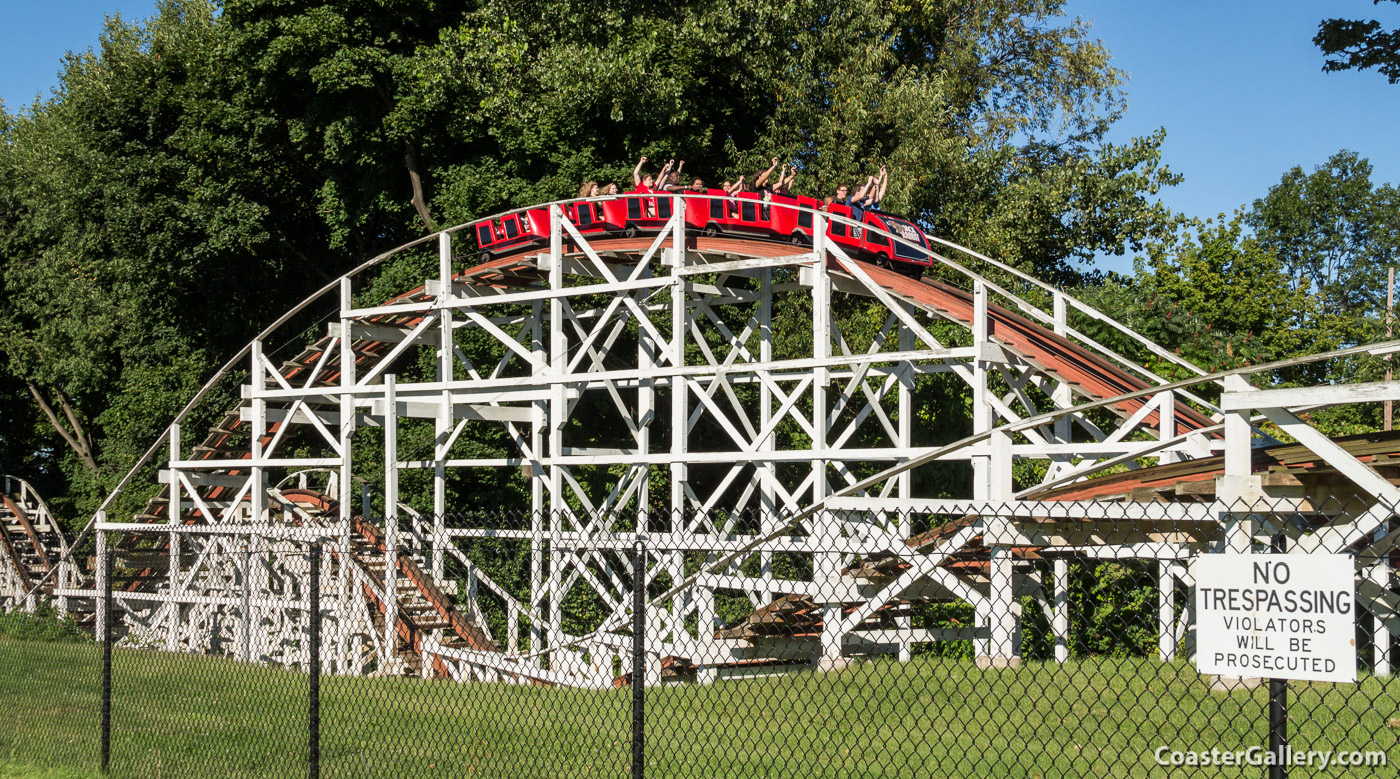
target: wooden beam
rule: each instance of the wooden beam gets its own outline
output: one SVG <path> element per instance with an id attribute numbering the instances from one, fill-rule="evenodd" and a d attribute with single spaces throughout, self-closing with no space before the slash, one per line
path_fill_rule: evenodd
<path id="1" fill-rule="evenodd" d="M 1372 382 L 1346 385 L 1328 385 L 1264 390 L 1226 391 L 1222 396 L 1221 409 L 1225 411 L 1237 411 L 1258 409 L 1389 401 L 1400 400 L 1400 382 Z"/>
<path id="2" fill-rule="evenodd" d="M 413 331 L 412 328 L 362 322 L 353 322 L 350 329 L 352 339 L 374 341 L 388 343 L 399 343 L 407 339 Z M 438 333 L 427 332 L 420 335 L 415 339 L 421 344 L 436 346 L 440 342 Z M 333 322 L 328 324 L 328 335 L 332 337 L 340 337 L 343 331 L 342 324 L 338 322 Z"/>
<path id="3" fill-rule="evenodd" d="M 684 266 L 676 270 L 676 275 L 692 275 L 710 273 L 723 273 L 736 274 L 754 271 L 765 268 L 799 265 L 809 265 L 815 261 L 814 253 L 809 253 L 776 257 L 762 257 Z"/>

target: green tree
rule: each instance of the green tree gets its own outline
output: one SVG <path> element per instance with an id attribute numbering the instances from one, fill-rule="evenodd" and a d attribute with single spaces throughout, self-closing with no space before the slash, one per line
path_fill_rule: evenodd
<path id="1" fill-rule="evenodd" d="M 774 59 L 776 96 L 771 127 L 760 141 L 780 154 L 797 156 L 806 179 L 824 192 L 843 182 L 859 183 L 878 161 L 888 161 L 894 174 L 886 207 L 919 219 L 934 232 L 1057 282 L 1077 281 L 1081 264 L 1101 252 L 1119 253 L 1138 248 L 1167 221 L 1165 212 L 1148 197 L 1178 179 L 1160 164 L 1161 134 L 1119 146 L 1103 144 L 1103 135 L 1122 109 L 1122 73 L 1111 66 L 1107 50 L 1089 35 L 1088 23 L 1063 16 L 1063 3 L 1052 0 L 930 0 L 926 2 L 805 4 L 814 10 L 791 21 L 781 37 L 795 41 L 794 46 L 759 46 Z"/>
<path id="2" fill-rule="evenodd" d="M 309 259 L 328 254 L 315 212 L 286 187 L 287 159 L 274 147 L 255 143 L 262 121 L 219 90 L 219 20 L 213 2 L 167 0 L 144 25 L 110 19 L 97 51 L 68 56 L 57 97 L 5 118 L 0 133 L 0 260 L 3 282 L 0 334 L 7 344 L 1 369 L 34 410 L 18 416 L 34 421 L 25 437 L 38 452 L 59 440 L 63 455 L 54 457 L 68 478 L 68 488 L 51 494 L 61 513 L 85 514 L 146 447 L 216 365 L 249 339 L 274 311 L 288 307 L 317 280 L 330 278 L 331 263 Z"/>
<path id="3" fill-rule="evenodd" d="M 1375 68 L 1393 84 L 1400 82 L 1400 30 L 1387 31 L 1377 20 L 1359 20 L 1330 18 L 1321 22 L 1319 29 L 1313 40 L 1323 53 L 1332 57 L 1324 62 L 1323 71 L 1330 72 L 1353 69 L 1363 69 Z M 1373 0 L 1374 5 L 1379 5 L 1383 0 Z"/>
<path id="4" fill-rule="evenodd" d="M 1395 262 L 1400 249 L 1396 231 L 1400 221 L 1395 190 L 1390 185 L 1372 186 L 1370 162 L 1345 149 L 1308 174 L 1295 165 L 1263 198 L 1256 200 L 1246 219 L 1261 245 L 1278 256 L 1291 288 L 1313 295 L 1333 322 L 1331 341 L 1339 346 L 1360 342 L 1374 335 L 1374 326 L 1383 314 L 1385 298 L 1385 268 Z"/>
<path id="5" fill-rule="evenodd" d="M 1314 300 L 1290 281 L 1288 269 L 1275 252 L 1245 231 L 1245 213 L 1237 212 L 1231 217 L 1194 224 L 1195 235 L 1184 234 L 1169 244 L 1154 246 L 1140 263 L 1149 302 L 1170 301 L 1199 324 L 1185 325 L 1183 332 L 1192 334 L 1187 346 L 1180 337 L 1165 337 L 1161 342 L 1175 347 L 1185 345 L 1185 354 L 1207 370 L 1216 370 L 1316 350 L 1314 329 L 1320 312 Z"/>
<path id="6" fill-rule="evenodd" d="M 584 178 L 623 182 L 637 155 L 685 158 L 688 170 L 713 180 L 755 173 L 774 155 L 797 162 L 800 189 L 819 194 L 888 165 L 895 175 L 887 207 L 922 219 L 939 233 L 1047 274 L 1074 273 L 1074 260 L 1136 248 L 1160 226 L 1165 214 L 1147 198 L 1176 179 L 1159 162 L 1160 135 L 1116 147 L 1102 144 L 1103 133 L 1119 113 L 1121 76 L 1083 22 L 1064 18 L 1060 0 L 944 0 L 916 3 L 816 0 L 735 4 L 599 2 L 580 15 L 574 7 L 493 0 L 463 5 L 346 3 L 311 6 L 267 0 L 233 0 L 226 5 L 231 68 L 245 67 L 240 93 L 267 113 L 286 118 L 278 138 L 316 172 L 316 196 L 338 244 L 364 252 L 417 234 L 432 224 L 463 221 L 492 210 L 571 194 Z"/>
<path id="7" fill-rule="evenodd" d="M 1371 183 L 1369 162 L 1343 150 L 1309 174 L 1295 166 L 1262 198 L 1230 218 L 1186 223 L 1178 235 L 1150 244 L 1131 279 L 1111 278 L 1104 285 L 1081 290 L 1079 294 L 1131 328 L 1209 371 L 1339 348 L 1380 339 L 1385 315 L 1385 268 L 1396 261 L 1400 221 L 1395 188 Z M 1315 363 L 1256 378 L 1259 382 L 1280 385 L 1379 380 L 1384 364 L 1379 358 L 1362 356 L 1339 363 Z M 1380 410 L 1373 404 L 1320 411 L 1313 421 L 1329 433 L 1341 435 L 1377 429 Z M 1084 323 L 1090 333 L 1141 359 L 1161 375 L 1185 378 L 1173 365 L 1150 356 L 1097 323 Z"/>

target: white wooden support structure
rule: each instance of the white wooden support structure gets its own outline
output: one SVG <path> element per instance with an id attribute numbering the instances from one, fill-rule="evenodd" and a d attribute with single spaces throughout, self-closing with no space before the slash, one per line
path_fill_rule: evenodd
<path id="1" fill-rule="evenodd" d="M 383 620 L 383 642 L 380 654 L 380 665 L 395 672 L 399 670 L 398 644 L 398 588 L 399 530 L 398 449 L 397 378 L 394 374 L 386 374 L 383 378 L 384 483 L 383 490 L 384 495 Z"/>
<path id="2" fill-rule="evenodd" d="M 325 667 L 344 674 L 401 671 L 398 617 L 423 586 L 401 572 L 417 566 L 466 619 L 507 626 L 494 651 L 454 648 L 429 635 L 420 643 L 460 681 L 530 679 L 597 687 L 628 650 L 613 632 L 634 576 L 684 587 L 648 612 L 656 633 L 647 658 L 691 658 L 702 683 L 732 676 L 761 649 L 716 635 L 717 597 L 743 597 L 758 611 L 789 593 L 808 598 L 823 618 L 819 636 L 781 645 L 820 667 L 837 668 L 853 655 L 890 652 L 907 661 L 920 641 L 970 640 L 979 663 L 996 668 L 1020 662 L 1021 600 L 1031 593 L 1046 601 L 1057 662 L 1069 659 L 1068 579 L 1072 559 L 1156 561 L 1161 659 L 1174 658 L 1190 617 L 1175 611 L 1187 556 L 1212 547 L 1248 554 L 1258 541 L 1253 506 L 1277 506 L 1252 474 L 1255 409 L 1292 433 L 1298 404 L 1385 400 L 1393 386 L 1256 391 L 1243 376 L 1227 376 L 1221 409 L 1101 345 L 1075 326 L 1089 318 L 1193 376 L 1202 372 L 1063 292 L 982 255 L 938 242 L 928 255 L 962 292 L 955 294 L 869 263 L 828 234 L 828 226 L 856 227 L 845 218 L 810 211 L 811 229 L 781 243 L 693 229 L 705 197 L 644 197 L 669 214 L 638 235 L 598 234 L 570 222 L 568 203 L 543 204 L 549 234 L 480 266 L 466 267 L 475 239 L 461 225 L 421 239 L 389 256 L 437 256 L 420 287 L 388 302 L 355 300 L 367 265 L 306 303 L 332 320 L 327 333 L 292 359 L 264 351 L 289 339 L 275 327 L 258 337 L 223 376 L 238 399 L 239 442 L 200 448 L 183 413 L 158 448 L 168 513 L 155 523 L 100 523 L 106 533 L 151 533 L 162 539 L 172 565 L 148 590 L 127 594 L 120 610 L 134 638 L 179 651 L 225 652 L 260 663 L 301 664 L 296 637 L 306 623 L 301 550 L 310 537 L 327 538 Z M 1226 463 L 1215 503 L 1172 507 L 1143 504 L 1054 505 L 1016 497 L 1036 486 L 1011 482 L 1028 461 L 1042 461 L 1045 486 L 1112 464 L 1170 463 L 1210 454 L 1218 411 Z M 1333 529 L 1350 550 L 1394 546 L 1395 487 L 1298 427 L 1296 437 L 1372 496 L 1373 511 Z M 969 463 L 972 477 L 956 502 L 919 493 L 937 463 L 871 478 L 927 455 L 945 409 L 966 404 L 975 440 L 940 455 L 939 463 Z M 352 456 L 373 435 L 383 435 L 382 477 L 382 570 L 365 528 L 377 524 L 353 495 L 373 468 Z M 452 505 L 457 481 L 469 470 L 523 481 L 521 506 Z M 478 544 L 496 544 L 528 558 L 528 591 L 507 591 L 468 551 Z M 914 627 L 902 603 L 970 603 L 976 624 L 960 631 Z M 861 580 L 846 571 L 853 557 L 893 553 L 910 565 L 891 581 Z M 912 550 L 904 542 L 918 531 L 965 516 L 971 524 L 954 547 Z M 1182 541 L 1133 537 L 1118 526 L 1146 516 L 1184 527 Z M 602 623 L 572 636 L 564 605 L 581 596 L 601 604 Z M 947 565 L 975 536 L 986 537 L 985 580 Z M 521 510 L 514 525 L 444 517 L 467 508 Z M 1140 395 L 1111 403 L 1093 379 L 1139 382 Z M 1036 523 L 1048 515 L 1094 530 L 1056 536 Z M 631 571 L 627 553 L 640 536 L 651 549 L 647 571 Z M 335 477 L 320 487 L 278 488 L 288 479 L 314 471 Z M 1008 320 L 1045 330 L 1034 356 Z M 400 474 L 422 468 L 424 494 L 399 493 Z M 501 452 L 466 451 L 486 430 L 506 442 Z M 1054 550 L 1046 563 L 1029 563 L 1012 554 L 1019 546 Z M 782 578 L 780 559 L 810 565 L 810 579 Z M 1094 375 L 1081 350 L 1114 367 L 1112 377 Z M 241 625 L 238 641 L 215 633 L 219 621 Z M 1365 573 L 1372 587 L 1388 588 L 1388 570 Z M 92 597 L 67 580 L 61 598 Z M 791 526 L 787 518 L 814 506 L 825 508 Z M 422 453 L 404 451 L 432 436 Z"/>

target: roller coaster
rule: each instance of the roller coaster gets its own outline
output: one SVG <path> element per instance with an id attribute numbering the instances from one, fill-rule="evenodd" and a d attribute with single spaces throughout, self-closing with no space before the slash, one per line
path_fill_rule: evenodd
<path id="1" fill-rule="evenodd" d="M 721 197 L 657 196 L 655 223 L 640 230 L 593 231 L 587 221 L 627 196 L 540 204 L 428 235 L 371 260 L 313 295 L 258 336 L 207 383 L 109 497 L 77 539 L 67 540 L 27 486 L 6 501 L 3 600 L 12 609 L 49 597 L 117 634 L 123 644 L 293 666 L 307 663 L 308 543 L 324 544 L 322 666 L 333 672 L 596 687 L 617 683 L 634 650 L 625 636 L 635 576 L 650 585 L 646 684 L 715 680 L 887 653 L 907 659 L 917 643 L 969 640 L 983 666 L 1018 665 L 1022 599 L 1031 597 L 1063 640 L 1068 559 L 1140 560 L 1155 564 L 1162 621 L 1159 655 L 1168 661 L 1190 645 L 1191 613 L 1174 594 L 1191 585 L 1190 557 L 1205 551 L 1251 552 L 1284 533 L 1294 550 L 1356 553 L 1363 604 L 1385 642 L 1373 670 L 1389 673 L 1389 636 L 1400 630 L 1392 571 L 1400 437 L 1386 434 L 1331 440 L 1307 424 L 1303 408 L 1400 396 L 1393 384 L 1255 390 L 1247 378 L 1276 364 L 1209 374 L 1078 300 L 997 260 L 947 242 L 799 204 L 769 203 L 808 228 L 799 242 L 708 228 L 688 211 L 727 212 Z M 514 487 L 518 522 L 459 503 L 463 474 Z M 869 261 L 829 236 L 863 232 L 933 270 L 923 279 Z M 974 624 L 956 628 L 915 627 L 909 608 L 940 601 L 970 605 Z M 387 300 L 372 298 L 371 282 L 386 264 L 417 269 L 416 286 Z M 473 232 L 525 218 L 541 240 L 488 248 Z M 966 475 L 958 498 L 930 497 L 920 474 L 954 463 Z M 483 555 L 524 559 L 526 585 L 497 581 Z M 581 596 L 601 605 L 601 615 L 581 632 L 566 619 L 566 603 Z M 155 492 L 134 517 L 107 516 L 118 496 Z M 431 481 L 431 503 L 403 499 L 400 477 Z M 1392 342 L 1292 360 L 1286 364 L 1396 350 Z M 715 603 L 725 598 L 749 603 L 743 619 L 721 623 Z M 1188 379 L 1173 381 L 1127 355 L 1121 345 Z M 805 561 L 798 579 L 775 570 L 776 557 Z M 640 541 L 653 551 L 635 571 L 630 554 Z M 1268 517 L 1284 509 L 1304 520 L 1280 523 Z M 1298 442 L 1281 445 L 1264 424 Z M 499 439 L 506 453 L 473 445 Z"/>
<path id="2" fill-rule="evenodd" d="M 40 599 L 52 598 L 56 589 L 68 589 L 80 584 L 83 578 L 72 566 L 70 550 L 63 530 L 42 498 L 32 485 L 19 477 L 0 476 L 4 491 L 0 493 L 0 608 L 7 610 L 18 608 L 33 610 Z M 68 604 L 66 599 L 59 597 L 57 606 L 67 614 Z"/>

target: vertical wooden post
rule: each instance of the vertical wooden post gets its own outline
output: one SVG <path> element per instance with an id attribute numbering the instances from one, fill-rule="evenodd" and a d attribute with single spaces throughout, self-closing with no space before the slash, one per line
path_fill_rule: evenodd
<path id="1" fill-rule="evenodd" d="M 991 406 L 988 400 L 988 372 L 983 350 L 988 342 L 988 291 L 984 282 L 975 281 L 973 293 L 974 311 L 971 325 L 973 345 L 977 351 L 972 360 L 972 422 L 974 435 L 991 430 L 994 421 Z M 991 640 L 996 605 L 994 601 L 997 590 L 996 584 L 1002 579 L 994 571 L 1001 562 L 993 549 L 991 553 L 992 585 L 988 597 L 981 606 L 975 606 L 974 625 L 984 631 L 984 637 L 974 639 L 974 655 L 979 662 L 988 662 L 995 649 Z M 988 456 L 980 455 L 971 457 L 973 476 L 973 499 L 984 503 L 992 499 L 990 473 L 992 465 Z"/>
<path id="2" fill-rule="evenodd" d="M 916 386 L 916 374 L 912 360 L 906 359 L 899 364 L 898 425 L 899 436 L 895 446 L 908 450 L 913 450 L 914 410 L 914 393 Z M 898 644 L 898 658 L 902 663 L 912 660 L 912 642 L 910 637 L 912 618 L 908 616 L 896 617 L 896 624 L 901 634 Z M 902 352 L 911 352 L 916 349 L 917 343 L 911 328 L 896 318 L 895 325 L 898 329 L 898 349 Z M 900 537 L 907 538 L 912 534 L 910 515 L 906 512 L 900 512 L 895 518 L 893 528 Z M 906 470 L 898 476 L 898 497 L 902 499 L 912 498 L 912 471 Z M 916 309 L 911 305 L 902 303 L 907 313 L 914 317 Z"/>
<path id="3" fill-rule="evenodd" d="M 546 618 L 548 646 L 556 646 L 562 639 L 562 603 L 565 577 L 563 571 L 565 557 L 560 547 L 564 518 L 569 509 L 565 496 L 564 466 L 558 463 L 564 454 L 564 434 L 569 413 L 568 389 L 563 380 L 568 372 L 568 340 L 565 329 L 565 300 L 557 296 L 550 299 L 550 371 L 554 382 L 550 385 L 549 446 L 550 510 L 548 520 L 549 535 L 547 596 L 548 600 L 548 613 Z M 562 211 L 556 206 L 551 208 L 550 259 L 549 273 L 550 289 L 558 291 L 564 288 Z M 558 658 L 551 658 L 550 663 L 558 663 Z"/>
<path id="4" fill-rule="evenodd" d="M 1054 636 L 1054 654 L 1056 662 L 1063 663 L 1069 659 L 1068 632 L 1069 623 L 1068 614 L 1069 572 L 1069 561 L 1063 558 L 1056 558 L 1053 563 L 1054 575 L 1054 591 L 1052 632 Z"/>
<path id="5" fill-rule="evenodd" d="M 1388 270 L 1387 304 L 1386 317 L 1386 339 L 1390 341 L 1393 337 L 1394 291 L 1395 269 L 1392 265 Z M 1384 401 L 1384 428 L 1387 432 L 1392 429 L 1393 419 L 1393 401 L 1388 399 Z M 1385 380 L 1388 384 L 1393 380 L 1391 356 L 1388 352 L 1385 356 L 1386 365 Z"/>
<path id="6" fill-rule="evenodd" d="M 1175 577 L 1171 570 L 1172 561 L 1164 559 L 1158 561 L 1159 571 L 1159 614 L 1158 618 L 1159 636 L 1159 659 L 1163 662 L 1169 662 L 1175 659 L 1176 649 L 1176 639 L 1173 628 L 1175 624 Z"/>
<path id="7" fill-rule="evenodd" d="M 167 489 L 168 493 L 167 514 L 167 525 L 173 529 L 168 533 L 167 550 L 167 588 L 172 597 L 180 595 L 179 577 L 182 538 L 174 529 L 181 524 L 183 511 L 181 500 L 182 488 L 176 463 L 181 460 L 181 435 L 179 422 L 170 425 L 168 444 L 169 467 Z M 177 603 L 172 603 L 168 605 L 174 611 L 166 637 L 166 651 L 176 651 L 177 645 L 181 606 Z M 205 543 L 217 543 L 211 539 Z"/>
<path id="8" fill-rule="evenodd" d="M 1061 337 L 1068 337 L 1068 325 L 1067 302 L 1065 294 L 1057 290 L 1053 297 L 1054 332 Z M 1051 399 L 1056 408 L 1069 408 L 1073 403 L 1072 388 L 1066 382 L 1060 381 L 1054 384 Z M 1062 415 L 1055 420 L 1054 429 L 1056 439 L 1061 443 L 1069 443 L 1072 432 L 1072 419 L 1070 415 Z"/>
<path id="9" fill-rule="evenodd" d="M 989 645 L 986 655 L 977 659 L 985 667 L 1015 667 L 1020 665 L 1019 648 L 1019 604 L 1014 585 L 1012 547 L 1003 539 L 990 544 L 990 584 L 986 604 Z M 993 501 L 993 512 L 996 504 L 1010 501 L 1013 493 L 1011 437 L 1003 432 L 994 430 L 988 441 L 990 452 L 987 471 L 988 500 Z M 1010 530 L 1010 521 L 1004 516 L 984 516 L 987 532 L 1002 535 Z"/>
<path id="10" fill-rule="evenodd" d="M 671 246 L 677 269 L 683 268 L 687 262 L 686 227 L 686 200 L 677 194 L 672 199 L 672 215 Z M 664 564 L 672 581 L 680 581 L 685 578 L 682 554 L 678 550 L 665 553 Z M 691 603 L 691 593 L 687 592 L 676 597 L 674 606 L 678 612 L 685 612 L 689 610 Z M 671 626 L 672 632 L 684 632 L 686 628 L 682 620 L 677 617 Z M 659 685 L 659 652 L 655 661 L 647 665 L 654 674 Z M 673 515 L 670 526 L 673 530 L 679 527 L 678 523 L 683 522 L 683 515 Z M 645 524 L 639 524 L 638 533 L 645 533 L 649 530 Z M 688 452 L 688 432 L 684 439 L 684 444 Z M 689 328 L 689 309 L 687 305 L 686 310 L 687 322 Z M 688 466 L 686 466 L 686 477 L 688 480 Z M 662 565 L 662 561 L 658 560 L 658 567 Z"/>
<path id="11" fill-rule="evenodd" d="M 685 261 L 685 252 L 683 232 L 679 238 L 673 233 L 674 262 L 671 266 L 671 327 L 670 362 L 673 373 L 670 380 L 671 412 L 670 450 L 673 457 L 670 467 L 670 493 L 671 521 L 672 525 L 685 521 L 686 508 L 685 483 L 688 478 L 688 467 L 681 456 L 688 451 L 689 413 L 689 389 L 682 371 L 686 363 L 687 330 L 690 326 L 689 293 L 690 287 L 682 273 Z"/>
<path id="12" fill-rule="evenodd" d="M 397 589 L 398 521 L 398 448 L 396 376 L 387 373 L 384 377 L 383 418 L 384 440 L 384 574 L 383 578 L 385 606 L 384 621 L 384 637 L 385 655 L 383 662 L 397 668 L 397 628 L 398 606 Z"/>
<path id="13" fill-rule="evenodd" d="M 434 479 L 432 537 L 430 541 L 432 578 L 439 587 L 444 584 L 444 553 L 447 540 L 445 531 L 446 497 L 446 461 L 449 455 L 447 440 L 455 423 L 455 412 L 449 387 L 455 378 L 454 331 L 452 309 L 447 306 L 453 295 L 451 235 L 444 231 L 439 234 L 439 318 L 438 381 L 442 383 L 441 404 L 436 420 L 436 439 L 434 447 Z M 468 605 L 475 610 L 475 602 Z"/>
<path id="14" fill-rule="evenodd" d="M 545 517 L 549 509 L 546 498 L 546 470 L 543 465 L 545 439 L 551 417 L 551 400 L 542 399 L 534 402 L 535 415 L 530 428 L 530 456 L 533 460 L 522 467 L 528 468 L 531 488 L 530 543 L 530 594 L 529 609 L 531 650 L 542 647 L 545 639 L 543 606 L 546 596 L 546 567 L 544 543 Z M 532 378 L 539 384 L 551 369 L 543 332 L 544 305 L 540 300 L 531 304 L 531 324 Z"/>
<path id="15" fill-rule="evenodd" d="M 1225 441 L 1223 485 L 1224 489 L 1217 489 L 1217 500 L 1222 503 L 1221 509 L 1224 526 L 1226 551 L 1244 554 L 1252 552 L 1252 521 L 1248 512 L 1237 511 L 1238 506 L 1231 505 L 1239 500 L 1239 491 L 1252 474 L 1252 432 L 1249 408 L 1224 412 L 1224 425 Z M 1226 392 L 1248 391 L 1251 387 L 1244 374 L 1232 374 L 1225 377 L 1224 388 Z"/>
<path id="16" fill-rule="evenodd" d="M 335 670 L 341 673 L 360 672 L 361 668 L 351 666 L 359 661 L 359 654 L 352 652 L 352 638 L 349 630 L 351 607 L 351 561 L 354 511 L 353 489 L 354 481 L 353 439 L 357 426 L 357 409 L 354 395 L 349 391 L 356 385 L 356 368 L 352 329 L 353 323 L 345 314 L 353 308 L 352 286 L 349 277 L 341 278 L 339 293 L 341 336 L 339 345 L 340 387 L 344 390 L 339 399 L 340 423 L 338 432 L 340 445 L 339 514 L 339 563 L 337 571 L 335 658 Z"/>
<path id="17" fill-rule="evenodd" d="M 250 449 L 252 463 L 249 469 L 249 543 L 254 547 L 252 553 L 255 557 L 263 554 L 266 547 L 252 532 L 263 523 L 267 497 L 266 492 L 264 460 L 264 438 L 268 436 L 267 403 L 263 396 L 266 389 L 266 377 L 261 340 L 254 340 L 250 346 L 251 391 L 252 397 L 250 403 L 252 412 Z M 253 560 L 246 569 L 248 582 L 246 586 L 252 591 L 252 597 L 243 616 L 246 633 L 250 635 L 250 660 L 258 658 L 264 644 L 257 634 L 262 631 L 261 609 L 255 602 L 263 592 L 271 593 L 271 588 L 263 584 L 268 580 L 261 560 Z M 268 639 L 269 650 L 275 643 L 275 639 Z M 213 538 L 206 543 L 215 543 Z"/>
<path id="18" fill-rule="evenodd" d="M 819 546 L 813 553 L 813 581 L 819 589 L 823 623 L 817 668 L 825 670 L 843 666 L 843 642 L 847 627 L 844 620 L 843 598 L 838 592 L 842 584 L 840 551 L 833 548 L 838 540 L 833 512 L 825 511 L 812 518 L 814 540 Z M 831 304 L 832 288 L 826 245 L 826 218 L 818 214 L 814 219 L 812 281 L 812 356 L 819 361 L 832 356 Z M 823 452 L 827 449 L 830 423 L 829 390 L 831 370 L 824 362 L 813 368 L 811 421 L 814 433 L 811 444 L 812 450 Z M 812 477 L 811 500 L 815 504 L 825 499 L 830 491 L 827 475 L 828 460 L 824 454 L 810 459 Z"/>
<path id="19" fill-rule="evenodd" d="M 1164 440 L 1175 437 L 1177 433 L 1176 414 L 1176 398 L 1174 393 L 1170 391 L 1159 394 L 1159 440 Z M 1178 462 L 1180 457 L 1177 451 L 1163 451 L 1159 456 L 1159 464 L 1165 464 Z"/>
<path id="20" fill-rule="evenodd" d="M 773 360 L 773 293 L 772 268 L 766 267 L 759 271 L 759 361 L 766 364 Z M 778 474 L 775 461 L 769 459 L 757 465 L 757 477 L 760 481 L 760 533 L 767 534 L 776 525 L 781 509 L 778 502 Z M 772 389 L 767 382 L 759 382 L 759 416 L 760 430 L 768 430 L 773 418 L 774 400 Z M 766 549 L 760 553 L 760 576 L 766 581 L 771 578 L 773 569 L 773 553 Z M 761 452 L 772 453 L 775 446 L 775 434 L 769 433 L 757 444 Z M 772 600 L 773 593 L 765 588 L 759 592 L 760 604 L 766 604 Z M 709 606 L 713 610 L 713 592 L 711 590 Z"/>

